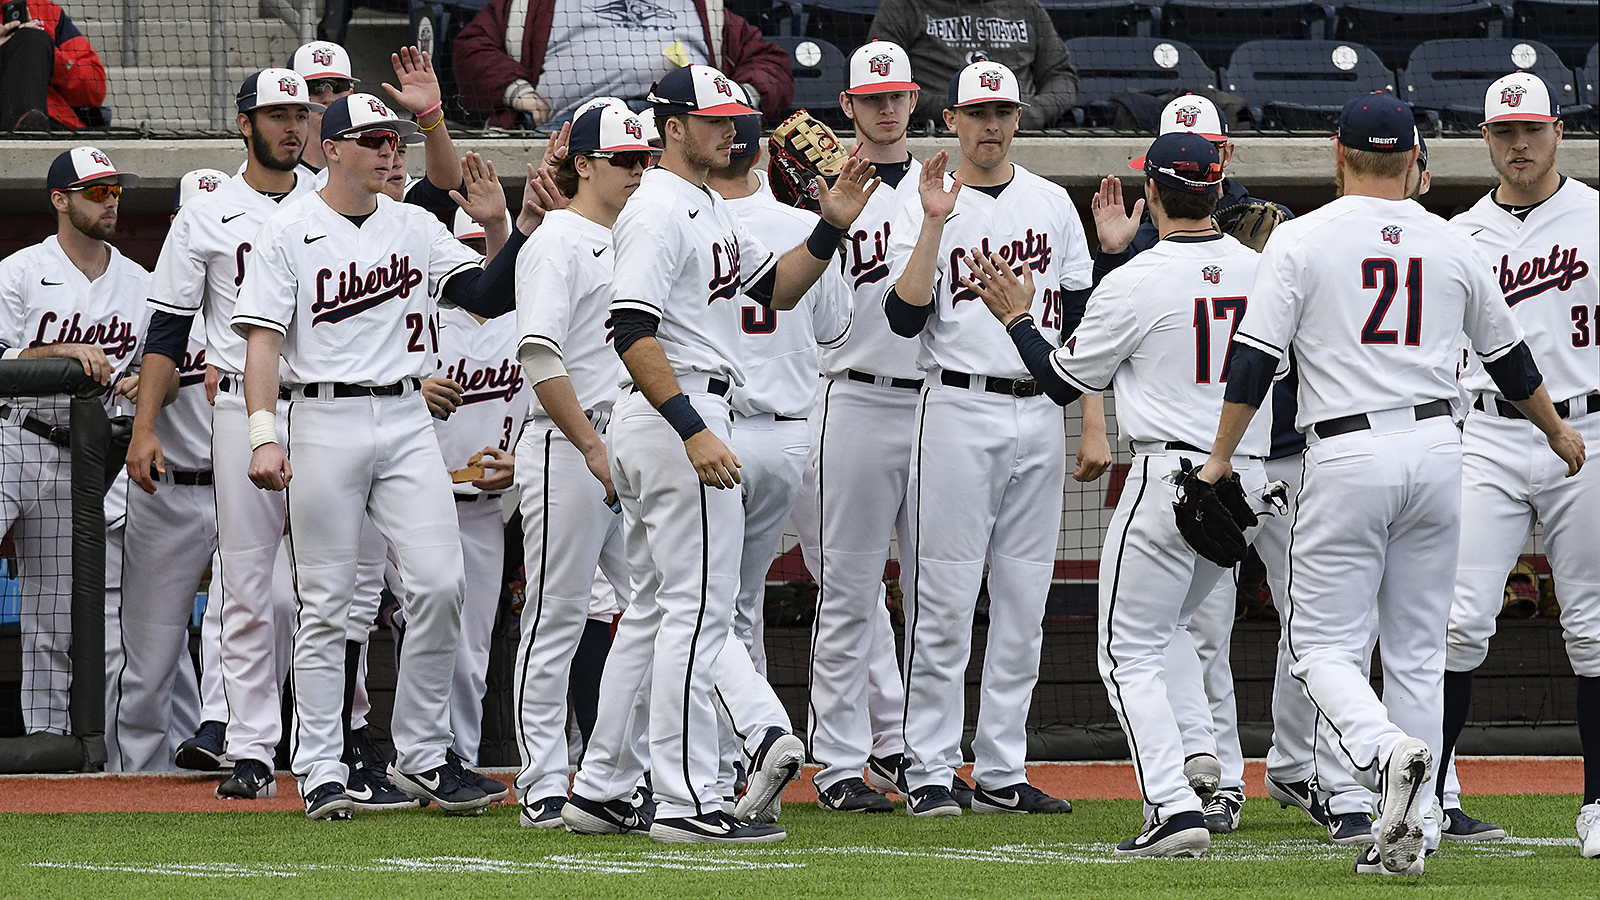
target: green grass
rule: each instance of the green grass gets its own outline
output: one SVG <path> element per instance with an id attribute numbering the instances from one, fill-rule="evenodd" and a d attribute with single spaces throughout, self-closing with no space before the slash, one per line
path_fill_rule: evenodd
<path id="1" fill-rule="evenodd" d="M 1473 814 L 1514 827 L 1515 842 L 1474 846 L 1447 843 L 1418 880 L 1351 875 L 1354 851 L 1329 846 L 1298 810 L 1281 810 L 1271 800 L 1249 800 L 1240 832 L 1214 840 L 1210 857 L 1200 860 L 1114 861 L 1110 845 L 1135 833 L 1140 810 L 1134 801 L 1082 801 L 1069 817 L 965 816 L 958 819 L 913 820 L 904 815 L 844 816 L 793 803 L 783 811 L 789 841 L 769 848 L 674 849 L 637 837 L 585 837 L 517 827 L 516 807 L 501 807 L 480 818 L 448 818 L 431 810 L 361 815 L 350 823 L 310 823 L 297 813 L 0 814 L 0 896 L 23 898 L 323 897 L 386 900 L 409 897 L 533 898 L 761 898 L 1011 898 L 1034 897 L 1264 898 L 1339 897 L 1543 898 L 1600 896 L 1600 860 L 1580 859 L 1573 838 L 1576 796 L 1473 797 Z"/>

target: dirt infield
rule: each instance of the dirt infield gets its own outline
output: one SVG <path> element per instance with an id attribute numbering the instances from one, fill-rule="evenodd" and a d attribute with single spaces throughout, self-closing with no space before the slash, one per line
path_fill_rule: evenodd
<path id="1" fill-rule="evenodd" d="M 276 798 L 253 802 L 217 800 L 212 792 L 221 775 L 89 775 L 0 777 L 0 812 L 47 813 L 76 812 L 219 812 L 243 810 L 296 810 L 302 807 L 293 777 L 279 773 Z M 1559 794 L 1579 791 L 1582 781 L 1582 760 L 1574 757 L 1494 757 L 1459 759 L 1458 772 L 1465 794 Z M 1037 764 L 1029 766 L 1029 781 L 1052 795 L 1074 799 L 1136 799 L 1139 795 L 1130 763 Z M 817 797 L 808 773 L 784 792 L 786 802 L 811 802 Z M 1254 760 L 1246 765 L 1247 795 L 1263 795 L 1264 762 Z M 506 769 L 492 773 L 509 784 L 515 774 Z"/>

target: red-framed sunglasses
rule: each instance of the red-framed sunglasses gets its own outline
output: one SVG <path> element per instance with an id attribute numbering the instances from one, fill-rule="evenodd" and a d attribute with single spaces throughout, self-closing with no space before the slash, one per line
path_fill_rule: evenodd
<path id="1" fill-rule="evenodd" d="M 381 150 L 386 146 L 392 149 L 397 148 L 399 139 L 395 132 L 387 130 L 372 130 L 354 134 L 342 135 L 341 140 L 354 141 L 358 146 L 372 150 Z"/>

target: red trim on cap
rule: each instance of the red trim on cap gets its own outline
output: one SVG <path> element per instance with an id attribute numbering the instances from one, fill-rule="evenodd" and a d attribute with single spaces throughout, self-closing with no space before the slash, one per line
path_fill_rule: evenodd
<path id="1" fill-rule="evenodd" d="M 310 74 L 300 73 L 303 79 L 308 81 L 313 79 L 326 78 L 338 78 L 348 80 L 354 83 L 360 83 L 360 79 L 354 77 L 354 76 L 335 71 L 329 71 L 325 72 L 319 72 Z"/>
<path id="2" fill-rule="evenodd" d="M 957 103 L 951 108 L 958 108 L 985 103 L 1008 103 L 1022 107 L 1027 107 L 1031 105 L 1022 101 L 1004 97 L 989 97 L 985 98 L 979 98 Z"/>
<path id="3" fill-rule="evenodd" d="M 919 85 L 913 82 L 881 82 L 847 89 L 845 93 L 856 96 L 901 91 L 916 91 L 920 89 Z"/>
<path id="4" fill-rule="evenodd" d="M 1146 156 L 1140 156 L 1129 161 L 1128 168 L 1136 170 L 1143 171 L 1146 163 Z"/>
<path id="5" fill-rule="evenodd" d="M 689 114 L 714 117 L 759 114 L 760 111 L 736 102 L 729 102 L 706 108 L 685 111 Z"/>
<path id="6" fill-rule="evenodd" d="M 140 176 L 134 173 L 121 171 L 109 171 L 84 176 L 70 183 L 64 188 L 56 188 L 50 190 L 68 190 L 89 182 L 104 178 L 113 177 L 118 178 L 120 183 L 121 178 L 125 176 L 133 178 L 137 180 Z"/>
<path id="7" fill-rule="evenodd" d="M 663 152 L 661 148 L 655 148 L 644 142 L 634 144 L 626 144 L 608 147 L 602 147 L 592 151 L 579 151 L 582 152 L 610 153 L 631 152 L 646 152 L 659 153 Z"/>
<path id="8" fill-rule="evenodd" d="M 1519 112 L 1505 114 L 1484 120 L 1479 126 L 1496 122 L 1507 121 L 1524 121 L 1553 122 L 1561 120 L 1558 116 Z"/>

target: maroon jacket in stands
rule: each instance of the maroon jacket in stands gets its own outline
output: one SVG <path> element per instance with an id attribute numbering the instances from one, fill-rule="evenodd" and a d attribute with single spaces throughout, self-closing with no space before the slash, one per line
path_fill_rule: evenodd
<path id="1" fill-rule="evenodd" d="M 459 34 L 453 46 L 455 75 L 461 90 L 461 101 L 467 108 L 493 114 L 490 124 L 509 128 L 514 122 L 514 114 L 501 105 L 506 87 L 521 77 L 537 89 L 552 25 L 556 0 L 533 0 L 529 2 L 523 40 L 522 63 L 505 53 L 507 7 L 511 0 L 492 0 Z M 753 85 L 761 94 L 761 109 L 769 120 L 788 110 L 794 92 L 788 52 L 763 38 L 759 30 L 733 12 L 725 12 L 721 59 L 711 63 L 738 82 Z M 694 0 L 709 45 L 710 28 L 704 0 Z"/>

